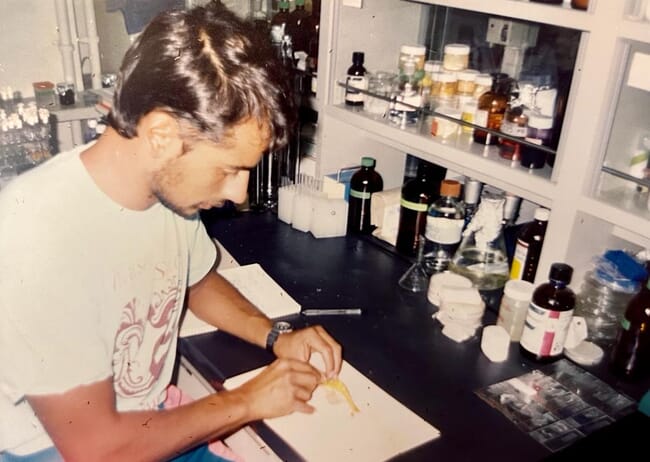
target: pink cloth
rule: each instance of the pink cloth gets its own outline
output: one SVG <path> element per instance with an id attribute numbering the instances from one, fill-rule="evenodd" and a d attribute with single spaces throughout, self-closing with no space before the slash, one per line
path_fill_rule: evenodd
<path id="1" fill-rule="evenodd" d="M 170 385 L 167 389 L 167 394 L 166 399 L 163 404 L 165 409 L 171 409 L 190 402 L 194 400 L 179 388 L 174 385 Z M 220 457 L 236 462 L 245 462 L 243 458 L 235 453 L 221 441 L 217 440 L 208 444 L 208 449 L 214 454 Z"/>

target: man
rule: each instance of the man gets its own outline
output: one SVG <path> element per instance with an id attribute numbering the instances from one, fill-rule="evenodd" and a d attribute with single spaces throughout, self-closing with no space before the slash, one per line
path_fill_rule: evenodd
<path id="1" fill-rule="evenodd" d="M 106 132 L 97 142 L 60 155 L 14 180 L 0 194 L 0 461 L 14 460 L 12 454 L 28 455 L 26 460 L 169 460 L 189 451 L 195 457 L 207 443 L 251 421 L 297 412 L 313 412 L 307 401 L 323 378 L 337 375 L 341 366 L 341 347 L 319 326 L 276 336 L 272 322 L 213 270 L 216 251 L 197 214 L 228 200 L 243 202 L 250 170 L 258 163 L 263 152 L 286 144 L 290 127 L 289 96 L 273 58 L 242 21 L 217 4 L 190 10 L 164 13 L 153 20 L 125 55 Z M 279 359 L 243 386 L 171 409 L 163 409 L 174 362 L 179 320 L 184 302 L 199 318 L 259 346 L 269 347 Z M 313 352 L 322 355 L 327 370 L 319 371 L 307 362 Z"/>

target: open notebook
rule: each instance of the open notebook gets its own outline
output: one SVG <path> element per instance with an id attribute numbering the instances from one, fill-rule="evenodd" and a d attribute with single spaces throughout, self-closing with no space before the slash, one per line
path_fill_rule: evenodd
<path id="1" fill-rule="evenodd" d="M 372 382 L 348 363 L 344 361 L 339 377 L 345 384 L 360 411 L 352 414 L 348 404 L 341 395 L 328 388 L 321 386 L 317 388 L 310 402 L 316 409 L 314 414 L 295 413 L 282 417 L 264 420 L 266 424 L 275 432 L 305 460 L 311 462 L 379 461 L 388 459 L 439 437 L 440 432 Z M 249 380 L 260 372 L 261 368 L 228 379 L 224 384 L 226 389 L 235 387 Z"/>
<path id="2" fill-rule="evenodd" d="M 239 266 L 229 253 L 217 242 L 219 248 L 221 260 L 217 271 L 232 284 L 247 298 L 270 318 L 276 318 L 300 312 L 301 306 L 274 280 L 268 274 L 259 264 L 252 264 Z M 189 309 L 185 314 L 180 330 L 180 336 L 184 337 L 213 331 L 217 329 L 197 318 Z"/>

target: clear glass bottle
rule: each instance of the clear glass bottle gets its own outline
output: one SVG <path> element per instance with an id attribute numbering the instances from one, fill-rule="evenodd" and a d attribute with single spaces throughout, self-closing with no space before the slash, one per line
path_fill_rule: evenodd
<path id="1" fill-rule="evenodd" d="M 345 97 L 345 104 L 350 106 L 363 107 L 364 103 L 365 95 L 356 89 L 363 90 L 367 90 L 368 86 L 368 81 L 366 75 L 367 72 L 364 66 L 364 52 L 355 51 L 352 56 L 352 65 L 348 68 L 347 73 Z"/>
<path id="2" fill-rule="evenodd" d="M 420 159 L 418 165 L 416 178 L 407 181 L 402 188 L 400 204 L 400 214 L 396 246 L 397 250 L 401 253 L 410 256 L 416 255 L 420 239 L 425 232 L 428 211 L 431 204 L 439 197 L 440 185 L 446 174 L 446 169 Z"/>
<path id="3" fill-rule="evenodd" d="M 461 235 L 464 224 L 464 212 L 463 205 L 460 200 L 461 184 L 455 180 L 442 180 L 440 187 L 440 196 L 429 208 L 425 230 L 424 266 L 429 275 L 447 270 L 450 261 L 461 240 Z"/>
<path id="4" fill-rule="evenodd" d="M 493 75 L 492 89 L 479 97 L 477 110 L 475 116 L 475 124 L 495 131 L 499 131 L 508 104 L 511 81 L 507 74 L 501 73 L 497 73 Z M 496 144 L 498 139 L 497 135 L 483 130 L 475 129 L 473 135 L 474 142 L 481 144 L 488 145 Z"/>
<path id="5" fill-rule="evenodd" d="M 523 227 L 517 237 L 513 259 L 510 272 L 510 279 L 520 279 L 525 281 L 534 282 L 543 244 L 549 216 L 549 210 L 545 208 L 539 207 L 534 211 L 534 220 Z"/>
<path id="6" fill-rule="evenodd" d="M 538 286 L 533 293 L 532 299 L 528 309 L 525 323 L 520 342 L 520 351 L 524 357 L 545 363 L 555 361 L 561 357 L 564 349 L 564 344 L 573 314 L 576 301 L 576 296 L 569 286 L 573 272 L 573 267 L 563 263 L 554 263 L 549 272 L 549 281 Z"/>
<path id="7" fill-rule="evenodd" d="M 449 266 L 451 271 L 466 277 L 470 279 L 475 287 L 487 298 L 486 304 L 496 308 L 496 300 L 492 300 L 492 293 L 501 291 L 509 277 L 509 268 L 503 231 L 503 220 L 504 194 L 484 188 L 478 210 L 463 232 L 461 244 L 455 253 Z"/>
<path id="8" fill-rule="evenodd" d="M 375 169 L 376 160 L 371 157 L 362 157 L 361 162 L 361 168 L 352 175 L 350 182 L 350 188 L 348 206 L 347 233 L 353 233 L 370 234 L 372 231 L 371 212 L 371 201 L 373 193 L 383 190 L 383 180 L 381 176 Z"/>

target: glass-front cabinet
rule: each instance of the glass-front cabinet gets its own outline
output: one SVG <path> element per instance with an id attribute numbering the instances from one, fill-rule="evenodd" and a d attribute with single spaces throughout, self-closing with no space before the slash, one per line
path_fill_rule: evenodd
<path id="1" fill-rule="evenodd" d="M 317 99 L 320 110 L 317 172 L 324 175 L 358 163 L 361 156 L 374 155 L 387 189 L 401 186 L 407 153 L 445 167 L 450 175 L 470 177 L 523 198 L 522 215 L 540 205 L 552 210 L 537 278 L 544 279 L 552 262 L 565 261 L 579 270 L 587 267 L 592 258 L 609 248 L 624 248 L 635 251 L 650 247 L 648 156 L 650 149 L 650 22 L 646 17 L 646 1 L 589 0 L 585 10 L 573 8 L 568 0 L 558 5 L 526 0 L 369 0 L 363 1 L 333 0 L 322 5 Z M 354 52 L 362 52 L 367 75 L 362 87 L 347 77 Z M 350 103 L 350 94 L 364 101 L 364 105 Z M 487 87 L 492 93 L 490 101 L 483 101 Z M 505 111 L 490 111 L 504 102 Z"/>

